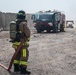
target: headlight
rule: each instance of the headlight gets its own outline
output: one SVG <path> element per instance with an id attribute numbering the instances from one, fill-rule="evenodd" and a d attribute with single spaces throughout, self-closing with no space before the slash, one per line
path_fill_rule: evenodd
<path id="1" fill-rule="evenodd" d="M 47 23 L 51 26 L 53 26 L 53 24 L 51 22 Z"/>

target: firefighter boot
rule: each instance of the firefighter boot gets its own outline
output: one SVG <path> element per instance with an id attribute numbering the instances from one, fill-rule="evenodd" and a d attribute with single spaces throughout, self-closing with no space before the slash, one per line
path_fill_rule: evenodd
<path id="1" fill-rule="evenodd" d="M 21 67 L 21 74 L 23 74 L 30 75 L 31 73 L 31 72 L 26 70 L 26 67 L 21 66 L 20 69 Z"/>
<path id="2" fill-rule="evenodd" d="M 19 72 L 20 70 L 20 66 L 18 64 L 14 64 L 14 72 Z"/>

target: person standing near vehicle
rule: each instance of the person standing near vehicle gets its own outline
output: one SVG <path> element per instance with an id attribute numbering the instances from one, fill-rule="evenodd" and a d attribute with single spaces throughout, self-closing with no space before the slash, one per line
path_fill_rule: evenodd
<path id="1" fill-rule="evenodd" d="M 28 43 L 30 39 L 30 30 L 27 25 L 27 20 L 25 20 L 26 16 L 26 15 L 25 11 L 21 10 L 17 13 L 16 20 L 16 28 L 17 34 L 16 32 L 16 37 L 13 43 L 13 46 L 12 46 L 15 50 L 16 51 L 18 46 L 19 46 L 22 40 L 24 41 L 24 42 L 17 55 L 16 58 L 15 57 L 13 64 L 14 62 L 14 72 L 16 72 L 20 71 L 21 74 L 29 74 L 32 72 L 28 71 L 27 72 L 27 67 L 28 63 L 27 63 L 29 55 L 29 51 L 28 50 L 29 44 Z"/>

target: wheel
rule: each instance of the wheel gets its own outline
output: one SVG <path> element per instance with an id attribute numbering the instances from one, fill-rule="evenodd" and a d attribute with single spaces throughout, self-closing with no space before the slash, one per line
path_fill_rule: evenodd
<path id="1" fill-rule="evenodd" d="M 37 33 L 41 33 L 41 29 L 39 28 L 37 28 Z"/>
<path id="2" fill-rule="evenodd" d="M 41 31 L 39 30 L 37 30 L 37 33 L 41 33 Z"/>
<path id="3" fill-rule="evenodd" d="M 56 33 L 58 32 L 58 26 L 53 28 L 53 32 Z"/>
<path id="4" fill-rule="evenodd" d="M 60 32 L 65 32 L 65 28 L 64 25 L 61 25 L 60 28 Z"/>
<path id="5" fill-rule="evenodd" d="M 50 29 L 47 29 L 47 33 L 50 33 Z"/>

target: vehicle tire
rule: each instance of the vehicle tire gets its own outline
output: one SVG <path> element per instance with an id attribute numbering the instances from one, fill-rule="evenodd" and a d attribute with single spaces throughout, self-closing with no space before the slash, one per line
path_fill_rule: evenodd
<path id="1" fill-rule="evenodd" d="M 37 33 L 41 33 L 41 29 L 39 28 L 37 28 Z"/>
<path id="2" fill-rule="evenodd" d="M 50 33 L 50 29 L 47 29 L 47 33 Z"/>
<path id="3" fill-rule="evenodd" d="M 60 28 L 60 32 L 65 32 L 65 30 L 64 27 L 65 29 L 64 25 L 61 25 Z"/>
<path id="4" fill-rule="evenodd" d="M 56 33 L 58 32 L 58 26 L 54 27 L 53 28 L 53 32 Z"/>

